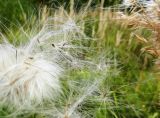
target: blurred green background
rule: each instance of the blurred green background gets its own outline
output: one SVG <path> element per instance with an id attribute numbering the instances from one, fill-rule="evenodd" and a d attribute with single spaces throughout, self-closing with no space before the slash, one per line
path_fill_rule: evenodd
<path id="1" fill-rule="evenodd" d="M 69 6 L 70 0 L 0 0 L 0 27 L 2 31 L 2 27 L 6 26 L 7 27 L 11 27 L 15 24 L 20 24 L 18 23 L 24 24 L 26 19 L 32 15 L 38 14 L 38 9 L 41 8 L 42 5 L 47 5 L 49 7 L 53 8 L 57 8 L 61 6 L 65 6 L 63 7 L 68 10 L 69 8 Z M 88 0 L 75 0 L 74 7 L 75 11 L 78 11 L 81 7 L 86 5 L 88 2 Z M 110 6 L 116 4 L 120 2 L 120 0 L 104 0 L 104 6 Z M 98 7 L 101 1 L 102 0 L 92 0 L 91 6 L 94 8 L 94 7 Z"/>

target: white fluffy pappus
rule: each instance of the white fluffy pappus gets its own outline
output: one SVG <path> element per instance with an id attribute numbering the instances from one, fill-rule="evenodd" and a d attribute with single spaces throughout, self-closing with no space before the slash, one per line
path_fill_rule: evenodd
<path id="1" fill-rule="evenodd" d="M 61 90 L 60 88 L 59 77 L 62 71 L 62 70 L 58 64 L 53 62 L 48 61 L 44 59 L 43 60 L 43 55 L 36 54 L 32 56 L 26 56 L 24 52 L 25 52 L 25 49 L 14 48 L 9 45 L 5 44 L 6 45 L 0 45 L 0 55 L 1 53 L 0 60 L 0 100 L 3 104 L 4 103 L 12 104 L 16 106 L 23 106 L 30 105 L 41 104 L 43 100 L 47 99 L 51 99 L 55 98 L 60 91 Z"/>
<path id="2" fill-rule="evenodd" d="M 8 104 L 12 104 L 15 106 L 26 108 L 24 107 L 28 106 L 32 106 L 42 104 L 44 100 L 52 100 L 61 92 L 61 88 L 60 86 L 59 77 L 62 75 L 63 69 L 61 68 L 63 65 L 58 64 L 56 59 L 60 58 L 57 53 L 57 49 L 51 49 L 47 48 L 43 50 L 41 50 L 42 46 L 44 48 L 41 44 L 42 43 L 48 47 L 49 45 L 50 47 L 53 42 L 56 46 L 57 45 L 62 42 L 67 38 L 65 37 L 63 38 L 58 41 L 58 43 L 54 43 L 54 38 L 55 40 L 57 36 L 66 35 L 66 33 L 71 32 L 77 28 L 75 24 L 72 20 L 58 24 L 54 24 L 53 22 L 58 20 L 60 22 L 59 18 L 48 18 L 48 19 L 45 23 L 42 28 L 36 35 L 32 37 L 26 45 L 21 45 L 17 48 L 10 44 L 2 34 L 1 33 L 3 40 L 4 38 L 4 43 L 0 45 L 0 86 L 0 103 Z M 48 40 L 51 40 L 49 44 Z M 62 55 L 62 57 L 64 56 L 66 55 Z"/>

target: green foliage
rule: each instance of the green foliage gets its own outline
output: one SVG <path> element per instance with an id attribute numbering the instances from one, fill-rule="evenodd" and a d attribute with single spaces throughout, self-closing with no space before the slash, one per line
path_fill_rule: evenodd
<path id="1" fill-rule="evenodd" d="M 96 49 L 97 55 L 93 54 L 92 56 L 95 56 L 95 59 L 99 54 L 110 55 L 115 56 L 118 62 L 118 66 L 120 69 L 120 74 L 116 77 L 112 77 L 108 80 L 110 87 L 112 94 L 111 95 L 114 101 L 113 103 L 115 107 L 110 111 L 109 107 L 104 104 L 100 106 L 96 116 L 98 118 L 110 118 L 114 117 L 119 118 L 137 117 L 140 118 L 147 117 L 153 114 L 158 118 L 158 108 L 156 107 L 158 91 L 159 82 L 152 71 L 154 57 L 150 55 L 141 52 L 141 48 L 143 47 L 143 44 L 139 42 L 131 33 L 135 31 L 130 28 L 111 19 L 105 19 L 106 28 L 104 24 L 103 27 L 104 35 L 102 31 L 100 34 L 96 33 L 95 36 L 101 38 L 95 42 L 90 44 L 90 46 L 97 47 Z M 99 24 L 102 21 L 98 21 L 99 17 L 95 23 L 95 21 L 87 22 L 85 26 L 85 31 L 86 35 L 92 36 L 92 32 L 98 32 Z M 139 30 L 139 34 L 145 37 L 150 37 L 151 32 L 144 29 Z M 117 38 L 117 33 L 121 34 L 121 42 L 116 46 Z M 114 60 L 114 56 L 112 59 Z M 147 60 L 146 62 L 143 60 Z"/>
<path id="2" fill-rule="evenodd" d="M 4 32 L 5 27 L 9 28 L 10 27 L 15 27 L 15 25 L 17 26 L 19 24 L 24 24 L 27 19 L 33 15 L 33 14 L 36 10 L 36 4 L 32 4 L 35 3 L 35 0 L 5 0 L 1 0 L 0 3 L 0 27 Z"/>

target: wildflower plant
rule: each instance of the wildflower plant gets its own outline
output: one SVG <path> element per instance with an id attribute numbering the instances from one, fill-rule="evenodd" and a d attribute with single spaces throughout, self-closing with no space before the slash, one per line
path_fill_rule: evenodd
<path id="1" fill-rule="evenodd" d="M 22 30 L 22 34 L 26 35 L 29 39 L 24 43 L 19 43 L 19 45 L 14 45 L 14 43 L 10 43 L 6 36 L 1 33 L 1 38 L 2 42 L 0 45 L 0 51 L 1 55 L 0 60 L 0 91 L 2 91 L 0 94 L 0 102 L 1 106 L 7 107 L 10 113 L 1 117 L 22 117 L 24 113 L 26 116 L 31 114 L 35 114 L 44 115 L 50 117 L 57 117 L 61 118 L 66 117 L 75 117 L 80 118 L 84 116 L 82 115 L 87 115 L 84 110 L 80 107 L 86 101 L 93 102 L 89 98 L 93 96 L 99 105 L 99 94 L 98 89 L 100 85 L 108 75 L 109 69 L 111 65 L 110 62 L 105 62 L 105 59 L 100 56 L 96 59 L 86 58 L 82 55 L 87 52 L 88 53 L 93 50 L 92 47 L 88 47 L 82 44 L 87 41 L 95 41 L 85 35 L 85 34 L 73 19 L 69 15 L 65 17 L 60 17 L 56 16 L 44 18 L 41 24 L 32 28 L 29 33 Z M 75 73 L 75 78 L 76 78 L 79 71 L 84 72 L 83 70 L 87 70 L 88 76 L 86 80 L 76 79 L 70 79 L 70 73 Z M 87 113 L 90 115 L 93 113 Z M 33 28 L 35 30 L 33 33 Z"/>

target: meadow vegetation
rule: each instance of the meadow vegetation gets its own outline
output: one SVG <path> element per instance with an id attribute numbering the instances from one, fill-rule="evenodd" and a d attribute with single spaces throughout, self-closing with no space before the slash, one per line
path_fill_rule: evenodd
<path id="1" fill-rule="evenodd" d="M 160 118 L 160 77 L 159 73 L 160 65 L 160 47 L 159 43 L 160 33 L 160 11 L 159 5 L 158 1 L 154 7 L 149 10 L 135 3 L 130 9 L 123 8 L 119 1 L 104 0 L 100 1 L 89 0 L 89 2 L 83 0 L 79 3 L 72 0 L 55 2 L 54 0 L 41 1 L 31 0 L 15 0 L 15 2 L 9 0 L 5 2 L 0 1 L 0 6 L 1 20 L 1 40 L 0 51 L 2 55 L 0 58 L 0 92 L 0 108 L 0 118 Z M 53 72 L 54 78 L 44 71 Z M 34 68 L 35 64 L 39 68 L 38 71 Z M 19 66 L 12 70 L 11 66 Z M 6 7 L 12 5 L 12 10 Z M 18 77 L 22 80 L 16 83 Z M 36 73 L 44 73 L 45 77 L 42 75 Z M 8 86 L 7 82 L 12 84 Z M 26 93 L 26 84 L 28 85 Z M 32 81 L 28 84 L 28 80 Z M 30 71 L 27 70 L 29 67 Z"/>

